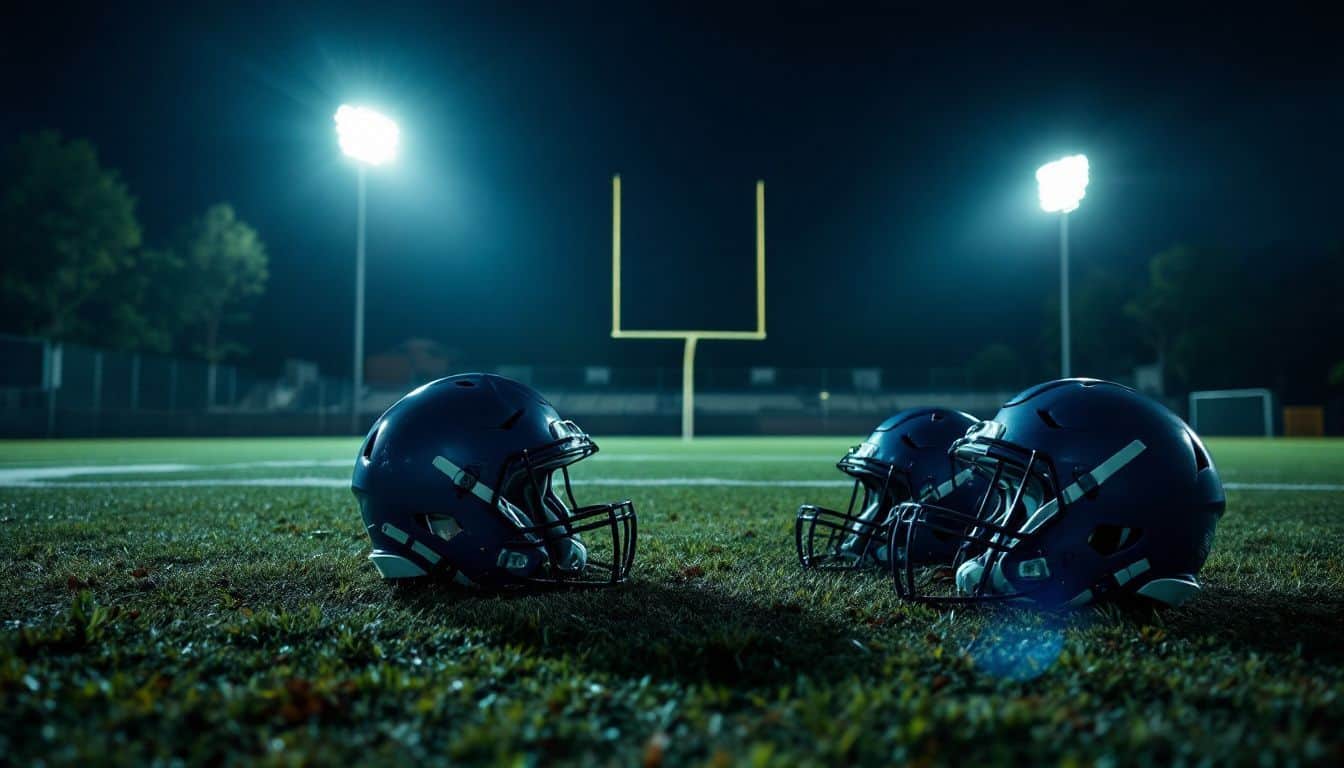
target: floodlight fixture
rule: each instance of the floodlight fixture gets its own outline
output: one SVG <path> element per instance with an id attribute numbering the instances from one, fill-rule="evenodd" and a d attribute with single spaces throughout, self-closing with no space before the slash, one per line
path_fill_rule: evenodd
<path id="1" fill-rule="evenodd" d="M 374 166 L 382 165 L 392 161 L 395 157 L 399 140 L 399 128 L 393 120 L 370 108 L 343 104 L 334 115 L 340 146 L 344 153 L 362 163 Z"/>
<path id="2" fill-rule="evenodd" d="M 1060 159 L 1042 166 L 1035 172 L 1038 183 L 1040 204 L 1045 213 L 1067 213 L 1077 209 L 1089 182 L 1089 165 L 1085 155 L 1077 154 Z"/>

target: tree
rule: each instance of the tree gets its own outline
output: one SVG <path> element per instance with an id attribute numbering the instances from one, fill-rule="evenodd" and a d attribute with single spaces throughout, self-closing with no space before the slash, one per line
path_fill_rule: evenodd
<path id="1" fill-rule="evenodd" d="M 64 141 L 54 132 L 44 132 L 20 138 L 7 155 L 2 171 L 5 187 L 0 195 L 0 241 L 5 253 L 5 269 L 0 275 L 0 299 L 7 324 L 18 331 L 68 339 L 78 331 L 78 313 L 102 288 L 106 278 L 133 265 L 141 237 L 133 198 L 114 172 L 101 168 L 94 148 L 83 140 Z"/>
<path id="2" fill-rule="evenodd" d="M 182 262 L 173 251 L 165 248 L 148 248 L 137 251 L 132 268 L 120 270 L 104 278 L 98 292 L 82 307 L 71 334 L 72 338 L 97 346 L 165 354 L 172 352 L 178 336 L 184 312 L 183 289 L 184 270 Z"/>
<path id="3" fill-rule="evenodd" d="M 1235 251 L 1180 246 L 1160 252 L 1150 262 L 1148 285 L 1126 308 L 1138 322 L 1152 351 L 1182 386 L 1192 389 L 1269 386 L 1290 397 L 1302 396 L 1301 382 L 1311 381 L 1310 388 L 1319 390 L 1330 347 L 1341 314 L 1322 253 L 1285 247 Z"/>
<path id="4" fill-rule="evenodd" d="M 183 271 L 183 322 L 195 338 L 191 349 L 211 362 L 218 362 L 231 355 L 241 354 L 245 349 L 235 342 L 223 340 L 222 333 L 225 325 L 247 319 L 247 302 L 263 293 L 268 279 L 268 256 L 256 230 L 237 218 L 231 205 L 217 203 L 191 223 L 184 234 L 180 252 Z"/>
<path id="5" fill-rule="evenodd" d="M 1190 295 L 1190 286 L 1196 282 L 1196 263 L 1199 259 L 1193 250 L 1184 246 L 1175 246 L 1154 256 L 1149 264 L 1148 283 L 1142 291 L 1126 305 L 1126 313 L 1136 321 L 1145 342 L 1155 356 L 1157 363 L 1165 368 L 1180 337 L 1190 325 L 1196 296 Z"/>
<path id="6" fill-rule="evenodd" d="M 1123 379 L 1131 375 L 1136 365 L 1145 362 L 1144 345 L 1132 319 L 1126 313 L 1126 303 L 1139 291 L 1139 275 L 1116 264 L 1094 263 L 1082 267 L 1071 288 L 1070 302 L 1071 354 L 1073 375 L 1113 379 Z M 1060 325 L 1058 291 L 1050 291 L 1050 297 L 1043 304 L 1045 310 L 1038 348 L 1039 366 L 1047 377 L 1057 376 L 1060 363 Z"/>

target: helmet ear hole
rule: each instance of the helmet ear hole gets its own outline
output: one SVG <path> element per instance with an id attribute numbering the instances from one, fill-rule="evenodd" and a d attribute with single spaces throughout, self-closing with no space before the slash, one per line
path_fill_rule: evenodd
<path id="1" fill-rule="evenodd" d="M 424 522 L 427 528 L 434 534 L 446 541 L 450 540 L 464 531 L 454 517 L 427 517 Z"/>
<path id="2" fill-rule="evenodd" d="M 1196 475 L 1211 466 L 1211 461 L 1206 449 L 1204 447 L 1198 437 L 1191 432 L 1189 436 L 1195 459 L 1196 469 Z"/>
<path id="3" fill-rule="evenodd" d="M 1142 529 L 1104 524 L 1096 527 L 1088 538 L 1088 543 L 1094 551 L 1104 556 L 1113 555 L 1137 543 L 1142 537 Z"/>
<path id="4" fill-rule="evenodd" d="M 373 430 L 366 439 L 365 443 L 361 451 L 361 456 L 366 460 L 370 460 L 374 445 L 382 428 L 381 422 Z"/>

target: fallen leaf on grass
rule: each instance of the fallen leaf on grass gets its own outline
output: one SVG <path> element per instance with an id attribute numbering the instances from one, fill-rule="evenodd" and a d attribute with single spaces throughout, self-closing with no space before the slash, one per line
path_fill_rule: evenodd
<path id="1" fill-rule="evenodd" d="M 666 747 L 668 740 L 666 734 L 659 732 L 654 732 L 646 742 L 642 758 L 642 768 L 659 768 L 663 765 Z"/>

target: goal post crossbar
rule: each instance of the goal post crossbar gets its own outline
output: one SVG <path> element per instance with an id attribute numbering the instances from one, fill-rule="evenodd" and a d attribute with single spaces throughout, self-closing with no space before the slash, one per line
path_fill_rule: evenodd
<path id="1" fill-rule="evenodd" d="M 702 339 L 733 340 L 762 340 L 766 337 L 765 300 L 765 260 L 764 181 L 758 180 L 755 184 L 755 250 L 756 328 L 752 330 L 713 330 L 709 329 L 687 330 L 674 329 L 642 330 L 625 329 L 622 325 L 621 313 L 622 243 L 621 212 L 621 176 L 617 174 L 612 176 L 612 315 L 611 338 L 656 339 L 684 339 L 692 335 Z"/>

